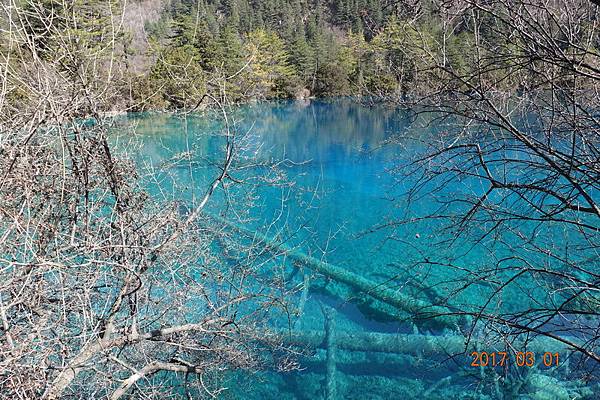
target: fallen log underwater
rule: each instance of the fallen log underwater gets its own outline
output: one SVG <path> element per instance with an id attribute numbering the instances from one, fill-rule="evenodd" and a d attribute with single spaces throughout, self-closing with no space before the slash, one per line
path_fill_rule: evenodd
<path id="1" fill-rule="evenodd" d="M 486 340 L 474 337 L 469 340 L 462 334 L 448 330 L 442 335 L 419 333 L 410 334 L 352 331 L 339 331 L 335 329 L 333 309 L 325 313 L 325 330 L 270 330 L 284 345 L 326 350 L 325 360 L 305 360 L 308 366 L 325 368 L 324 393 L 326 399 L 336 398 L 340 383 L 336 382 L 341 374 L 365 374 L 364 367 L 372 374 L 388 373 L 392 370 L 404 371 L 407 367 L 422 368 L 424 360 L 428 360 L 425 365 L 434 366 L 454 357 L 468 357 L 474 351 L 507 352 L 508 363 L 515 363 L 517 352 L 533 352 L 539 363 L 545 353 L 559 353 L 562 360 L 573 347 L 551 337 L 539 336 L 526 341 L 520 340 L 513 342 Z M 345 285 L 421 320 L 435 320 L 441 327 L 454 329 L 465 321 L 464 317 L 452 313 L 450 308 L 436 305 L 396 291 L 339 267 L 307 255 L 288 245 L 214 215 L 206 215 L 251 240 L 263 244 L 265 248 L 334 281 Z M 547 398 L 559 398 L 553 395 L 577 383 L 565 383 L 538 373 L 533 375 L 544 378 L 542 386 L 528 383 L 533 393 L 540 393 Z M 446 376 L 426 389 L 423 393 L 424 399 L 441 386 L 450 385 L 452 377 Z M 304 287 L 300 302 L 300 309 L 304 308 L 308 291 L 308 275 L 304 274 Z M 582 344 L 580 339 L 569 338 L 570 342 L 578 346 Z"/>
<path id="2" fill-rule="evenodd" d="M 270 330 L 284 345 L 326 350 L 325 360 L 307 359 L 304 365 L 314 368 L 324 368 L 325 377 L 323 391 L 325 399 L 336 398 L 342 384 L 337 382 L 339 377 L 346 374 L 387 374 L 393 371 L 405 371 L 412 368 L 422 369 L 424 365 L 434 368 L 451 358 L 460 357 L 468 360 L 457 364 L 468 367 L 471 351 L 506 352 L 508 363 L 515 363 L 517 352 L 533 352 L 537 360 L 536 369 L 545 353 L 559 353 L 562 360 L 570 358 L 565 354 L 574 348 L 551 337 L 539 336 L 526 341 L 520 340 L 508 343 L 503 340 L 494 341 L 473 337 L 469 340 L 457 331 L 446 330 L 442 335 L 419 333 L 408 334 L 355 331 L 339 331 L 335 329 L 333 309 L 325 313 L 325 330 Z M 450 309 L 430 303 L 382 286 L 368 279 L 303 253 L 299 250 L 254 231 L 237 225 L 218 216 L 208 216 L 249 239 L 263 244 L 265 248 L 334 281 L 340 282 L 375 299 L 423 320 L 434 320 L 442 327 L 453 329 L 466 321 L 457 315 L 453 315 Z M 556 393 L 563 394 L 568 387 L 573 393 L 585 390 L 578 382 L 567 383 L 542 375 L 543 371 L 532 376 L 542 383 L 536 385 L 535 379 L 530 379 L 528 374 L 525 379 L 529 391 L 545 398 L 557 398 Z M 424 390 L 422 396 L 426 399 L 441 386 L 451 385 L 452 376 L 444 376 Z M 308 291 L 308 275 L 304 273 L 304 287 L 300 302 L 300 309 L 304 308 Z M 569 338 L 570 342 L 577 346 L 582 345 L 581 340 Z M 479 369 L 482 374 L 485 368 L 480 365 Z"/>
<path id="3" fill-rule="evenodd" d="M 338 349 L 350 351 L 386 353 L 412 355 L 421 357 L 448 356 L 457 355 L 478 349 L 484 349 L 489 352 L 496 351 L 506 351 L 506 346 L 502 343 L 490 343 L 473 339 L 467 343 L 465 336 L 455 334 L 447 335 L 407 334 L 395 334 L 375 332 L 359 332 L 335 331 L 336 345 Z M 283 340 L 286 345 L 294 345 L 312 348 L 327 348 L 327 336 L 325 332 L 314 330 L 297 331 L 280 331 L 274 332 Z M 550 338 L 538 337 L 528 341 L 526 347 L 524 343 L 515 343 L 511 346 L 519 351 L 531 351 L 540 356 L 546 352 L 564 354 L 570 347 L 563 343 Z"/>
<path id="4" fill-rule="evenodd" d="M 337 398 L 336 375 L 336 352 L 338 344 L 337 342 L 335 326 L 335 310 L 328 307 L 324 309 L 325 319 L 325 333 L 324 340 L 327 352 L 326 357 L 326 400 L 333 400 Z"/>
<path id="5" fill-rule="evenodd" d="M 447 307 L 435 305 L 381 285 L 369 279 L 334 265 L 305 254 L 299 250 L 284 243 L 279 243 L 260 233 L 238 225 L 218 216 L 206 213 L 211 218 L 254 241 L 258 241 L 266 247 L 277 251 L 289 259 L 305 266 L 315 272 L 347 285 L 376 299 L 395 307 L 419 320 L 433 320 L 443 328 L 455 329 L 461 322 L 461 317 L 454 314 Z"/>
<path id="6" fill-rule="evenodd" d="M 592 390 L 581 380 L 569 380 L 556 374 L 558 367 L 549 368 L 550 372 L 545 372 L 541 369 L 547 353 L 558 353 L 563 361 L 560 371 L 568 376 L 569 357 L 564 353 L 572 348 L 552 338 L 540 336 L 527 341 L 516 341 L 509 344 L 503 341 L 495 342 L 472 339 L 468 342 L 464 336 L 455 334 L 437 336 L 422 334 L 395 334 L 372 332 L 331 331 L 332 326 L 325 320 L 325 331 L 274 331 L 276 335 L 281 338 L 284 345 L 326 350 L 325 361 L 320 357 L 308 358 L 301 364 L 312 371 L 326 375 L 324 391 L 328 395 L 333 387 L 337 391 L 336 377 L 343 375 L 382 375 L 397 374 L 414 379 L 422 379 L 422 370 L 439 375 L 423 391 L 420 398 L 428 398 L 434 392 L 445 386 L 450 386 L 458 375 L 438 368 L 450 359 L 454 359 L 457 367 L 465 373 L 464 377 L 480 377 L 484 381 L 485 365 L 471 366 L 472 351 L 485 351 L 489 354 L 493 352 L 506 352 L 506 361 L 500 365 L 487 365 L 497 367 L 503 372 L 512 365 L 518 366 L 518 353 L 530 352 L 534 354 L 535 361 L 523 376 L 513 375 L 517 384 L 511 379 L 499 381 L 506 387 L 496 386 L 496 398 L 506 398 L 500 393 L 513 393 L 513 387 L 525 387 L 528 393 L 534 394 L 536 399 L 548 399 L 591 398 Z M 458 384 L 460 392 L 464 390 L 464 384 Z M 579 346 L 581 341 L 570 339 Z M 496 368 L 492 368 L 497 377 Z M 332 352 L 332 335 L 334 339 Z"/>

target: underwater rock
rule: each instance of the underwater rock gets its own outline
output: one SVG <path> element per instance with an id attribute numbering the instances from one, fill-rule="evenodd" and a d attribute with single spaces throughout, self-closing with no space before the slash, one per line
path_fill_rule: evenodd
<path id="1" fill-rule="evenodd" d="M 310 98 L 311 97 L 311 93 L 309 89 L 307 88 L 302 88 L 295 93 L 295 99 L 298 100 L 306 100 Z"/>

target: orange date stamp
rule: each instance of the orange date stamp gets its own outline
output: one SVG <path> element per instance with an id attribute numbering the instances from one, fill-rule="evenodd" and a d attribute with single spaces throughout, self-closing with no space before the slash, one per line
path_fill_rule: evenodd
<path id="1" fill-rule="evenodd" d="M 541 363 L 546 367 L 553 367 L 559 365 L 559 353 L 544 352 L 543 354 L 537 354 L 530 351 L 510 353 L 501 351 L 486 352 L 484 351 L 473 351 L 471 354 L 472 360 L 469 366 L 476 367 L 499 367 L 508 366 L 510 362 L 519 367 L 533 367 L 539 362 L 539 356 L 541 356 Z"/>

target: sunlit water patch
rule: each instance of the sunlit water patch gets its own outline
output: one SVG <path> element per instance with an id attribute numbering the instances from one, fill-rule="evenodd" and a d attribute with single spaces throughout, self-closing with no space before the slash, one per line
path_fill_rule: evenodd
<path id="1" fill-rule="evenodd" d="M 446 248 L 432 245 L 449 239 L 440 233 L 434 219 L 395 226 L 391 229 L 374 229 L 391 221 L 410 220 L 431 211 L 433 205 L 422 199 L 408 204 L 402 195 L 414 182 L 409 178 L 398 182 L 388 171 L 418 150 L 408 145 L 384 145 L 391 138 L 407 130 L 412 115 L 404 111 L 382 106 L 367 108 L 349 101 L 330 102 L 289 102 L 258 104 L 239 108 L 231 111 L 232 130 L 245 139 L 240 149 L 248 160 L 263 161 L 286 160 L 280 166 L 293 184 L 284 188 L 264 186 L 248 216 L 247 230 L 262 232 L 267 238 L 280 232 L 299 253 L 366 279 L 376 285 L 373 290 L 383 288 L 431 303 L 452 288 L 444 281 L 460 278 L 444 267 L 411 268 L 422 260 L 451 258 L 468 270 L 485 263 L 490 251 L 485 241 L 473 247 L 460 241 L 448 244 Z M 467 369 L 467 358 L 457 358 L 448 362 L 448 354 L 425 355 L 418 349 L 408 352 L 380 352 L 367 348 L 363 351 L 337 350 L 336 390 L 338 398 L 456 398 L 494 398 L 474 391 L 480 372 Z M 127 117 L 135 126 L 141 145 L 138 159 L 150 165 L 168 167 L 170 175 L 153 184 L 153 192 L 167 197 L 172 194 L 185 205 L 202 197 L 207 186 L 218 173 L 223 151 L 222 125 L 212 114 L 180 116 L 164 114 L 140 114 Z M 308 293 L 301 293 L 292 301 L 303 304 L 293 323 L 293 330 L 306 333 L 325 332 L 324 309 L 335 309 L 335 331 L 344 333 L 393 335 L 430 334 L 440 337 L 449 334 L 448 326 L 413 322 L 392 307 L 355 288 L 311 273 Z M 328 388 L 326 350 L 321 348 L 302 360 L 303 371 L 288 373 L 235 374 L 228 384 L 231 398 L 325 398 Z M 488 288 L 482 284 L 462 293 L 453 302 L 479 304 Z M 503 301 L 504 307 L 522 307 L 519 288 Z M 226 199 L 218 192 L 207 209 L 218 214 Z M 288 278 L 300 286 L 308 279 L 297 269 Z M 418 132 L 424 138 L 438 134 L 439 126 L 429 126 Z M 535 394 L 553 382 L 542 380 L 528 390 Z M 475 182 L 464 182 L 474 194 L 484 190 Z M 287 321 L 273 321 L 274 326 L 282 329 Z M 244 180 L 244 172 L 237 179 Z"/>

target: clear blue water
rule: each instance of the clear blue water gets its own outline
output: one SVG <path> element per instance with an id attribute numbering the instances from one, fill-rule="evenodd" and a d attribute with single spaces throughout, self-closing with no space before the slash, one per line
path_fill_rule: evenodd
<path id="1" fill-rule="evenodd" d="M 270 187 L 251 177 L 256 174 L 273 178 L 273 172 L 263 167 L 241 168 L 234 173 L 236 179 L 249 179 L 258 185 L 255 190 L 231 188 L 233 195 L 254 195 L 254 207 L 235 210 L 249 219 L 248 227 L 272 236 L 278 232 L 305 253 L 370 279 L 383 287 L 388 287 L 431 302 L 431 294 L 420 290 L 418 283 L 433 285 L 459 276 L 443 267 L 413 267 L 425 258 L 452 259 L 468 269 L 476 268 L 489 256 L 491 243 L 485 241 L 474 247 L 460 240 L 444 247 L 434 245 L 447 239 L 435 221 L 416 222 L 386 229 L 373 229 L 391 220 L 410 219 L 430 211 L 434 205 L 422 198 L 408 205 L 403 195 L 414 182 L 410 179 L 399 180 L 388 171 L 412 156 L 417 149 L 411 144 L 382 146 L 388 139 L 408 129 L 408 113 L 383 106 L 369 108 L 347 101 L 330 102 L 283 102 L 245 106 L 232 111 L 243 163 L 247 165 L 278 160 L 288 160 L 277 168 L 292 184 Z M 203 196 L 206 185 L 217 174 L 222 150 L 221 126 L 211 114 L 182 117 L 160 114 L 128 116 L 130 122 L 134 122 L 141 146 L 139 156 L 140 161 L 163 166 L 177 157 L 181 161 L 168 167 L 169 175 L 154 188 L 154 192 L 188 201 Z M 338 357 L 338 398 L 372 399 L 381 398 L 456 398 L 461 393 L 467 398 L 474 390 L 474 380 L 458 370 L 465 370 L 466 358 L 443 363 L 445 356 L 428 360 L 410 356 L 362 352 L 342 353 Z M 346 332 L 411 333 L 415 330 L 440 335 L 445 333 L 436 327 L 415 326 L 384 306 L 345 286 L 321 282 L 316 275 L 302 314 L 294 323 L 295 330 L 324 330 L 323 304 L 336 309 L 336 330 Z M 325 375 L 325 350 L 318 350 L 315 354 L 302 360 L 303 371 L 283 374 L 268 371 L 250 376 L 235 375 L 227 395 L 232 398 L 324 399 Z M 451 300 L 457 303 L 477 303 L 489 288 L 479 285 Z M 518 293 L 525 288 L 514 288 L 512 294 L 503 299 L 502 306 L 517 309 L 525 303 Z M 484 189 L 474 180 L 437 195 L 452 195 L 452 190 L 479 193 Z M 211 200 L 210 209 L 218 213 L 226 202 L 221 190 Z M 438 390 L 427 391 L 431 385 L 450 375 L 453 385 L 444 385 Z M 418 134 L 425 140 L 444 127 L 421 128 Z M 443 296 L 453 284 L 442 284 L 437 288 Z M 299 273 L 294 279 L 303 281 Z"/>

